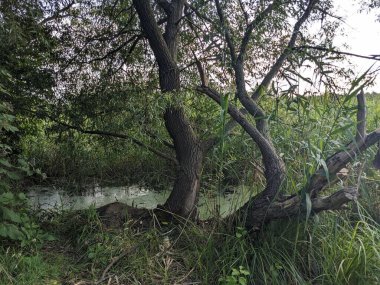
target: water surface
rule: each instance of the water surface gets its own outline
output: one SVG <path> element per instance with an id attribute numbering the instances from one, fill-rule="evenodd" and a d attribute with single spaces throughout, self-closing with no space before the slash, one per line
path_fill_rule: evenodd
<path id="1" fill-rule="evenodd" d="M 99 207 L 117 201 L 133 206 L 141 208 L 146 208 L 150 209 L 154 208 L 159 204 L 163 204 L 166 200 L 170 193 L 169 191 L 158 192 L 136 185 L 116 187 L 102 187 L 98 185 L 87 186 L 85 191 L 80 194 L 71 195 L 68 191 L 58 187 L 33 186 L 27 194 L 33 207 L 48 210 L 63 210 L 70 209 L 75 210 L 86 209 L 92 206 Z M 235 189 L 235 193 L 225 195 L 217 194 L 209 195 L 203 193 L 200 197 L 199 204 L 200 218 L 207 218 L 219 212 L 221 216 L 224 216 L 241 206 L 249 197 L 249 192 L 246 187 L 240 186 Z"/>

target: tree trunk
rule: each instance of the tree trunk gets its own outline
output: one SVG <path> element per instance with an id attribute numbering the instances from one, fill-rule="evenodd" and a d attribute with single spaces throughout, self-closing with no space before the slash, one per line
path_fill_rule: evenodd
<path id="1" fill-rule="evenodd" d="M 167 109 L 164 116 L 167 129 L 174 142 L 177 158 L 179 165 L 173 189 L 168 199 L 164 205 L 165 209 L 175 214 L 185 217 L 191 216 L 195 218 L 196 214 L 195 206 L 197 202 L 200 185 L 200 180 L 203 156 L 203 150 L 202 145 L 196 136 L 185 116 L 182 108 L 176 108 L 172 107 Z"/>
<path id="2" fill-rule="evenodd" d="M 186 117 L 182 107 L 172 106 L 168 106 L 164 113 L 165 125 L 173 141 L 179 166 L 173 189 L 167 201 L 163 207 L 174 214 L 185 217 L 189 216 L 195 207 L 197 200 L 200 184 L 200 177 L 202 165 L 203 151 L 201 144 L 193 130 L 189 121 Z M 152 49 L 159 68 L 159 78 L 160 88 L 162 92 L 173 92 L 173 96 L 180 96 L 176 91 L 180 90 L 180 73 L 177 64 L 177 50 L 178 46 L 177 41 L 180 22 L 183 12 L 184 4 L 185 0 L 174 0 L 169 2 L 163 1 L 158 1 L 158 5 L 162 8 L 167 16 L 167 21 L 164 36 L 161 32 L 154 17 L 151 5 L 148 0 L 134 0 L 133 3 L 140 19 L 140 23 Z"/>

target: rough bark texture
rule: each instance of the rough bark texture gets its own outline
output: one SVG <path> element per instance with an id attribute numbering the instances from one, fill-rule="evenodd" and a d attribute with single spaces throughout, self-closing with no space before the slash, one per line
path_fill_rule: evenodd
<path id="1" fill-rule="evenodd" d="M 306 213 L 306 208 L 303 203 L 301 196 L 293 196 L 283 201 L 278 201 L 268 202 L 266 206 L 258 207 L 251 206 L 247 208 L 251 210 L 246 212 L 247 214 L 245 223 L 248 228 L 254 230 L 260 229 L 263 224 L 269 221 L 279 219 L 289 218 Z M 358 198 L 359 194 L 356 187 L 349 187 L 338 191 L 329 196 L 314 198 L 311 200 L 312 208 L 312 213 L 316 214 L 322 211 L 329 210 L 337 210 L 341 209 L 349 202 L 354 201 Z"/>
<path id="2" fill-rule="evenodd" d="M 203 151 L 202 147 L 190 125 L 187 121 L 182 108 L 172 108 L 165 111 L 165 123 L 176 148 L 176 154 L 179 165 L 176 178 L 172 192 L 168 199 L 164 205 L 164 208 L 171 212 L 184 217 L 189 216 L 191 213 L 196 214 L 194 208 L 197 202 L 200 185 L 201 171 L 203 155 Z"/>
<path id="3" fill-rule="evenodd" d="M 152 9 L 148 0 L 134 0 L 133 3 L 138 15 L 140 19 L 140 23 L 152 49 L 159 67 L 159 72 L 160 86 L 162 91 L 169 91 L 178 90 L 180 86 L 179 70 L 173 57 L 172 52 L 177 49 L 172 46 L 176 45 L 176 37 L 173 37 L 172 27 L 166 29 L 171 31 L 170 33 L 167 31 L 171 36 L 166 39 L 175 40 L 168 45 L 161 33 L 155 19 Z"/>
<path id="4" fill-rule="evenodd" d="M 172 192 L 163 207 L 174 214 L 184 217 L 189 216 L 195 208 L 200 186 L 200 174 L 202 166 L 203 150 L 200 143 L 189 122 L 182 107 L 172 106 L 168 106 L 164 115 L 165 125 L 173 141 L 179 166 L 173 188 Z M 167 21 L 164 35 L 162 35 L 154 18 L 153 12 L 148 0 L 134 0 L 133 2 L 136 10 L 139 16 L 141 25 L 152 49 L 158 64 L 159 70 L 160 87 L 162 92 L 173 92 L 173 96 L 179 96 L 175 92 L 180 89 L 180 73 L 176 62 L 177 58 L 177 50 L 178 46 L 177 41 L 180 22 L 184 7 L 184 0 L 162 1 L 156 1 L 167 15 Z"/>
<path id="5" fill-rule="evenodd" d="M 356 141 L 352 142 L 347 146 L 345 150 L 340 151 L 336 153 L 326 160 L 326 163 L 328 171 L 328 176 L 332 177 L 343 168 L 351 161 L 367 149 L 378 142 L 380 139 L 380 128 L 367 135 L 363 143 L 357 145 Z M 310 192 L 312 197 L 316 197 L 316 195 L 324 189 L 328 184 L 329 180 L 325 171 L 322 166 L 315 174 L 311 177 L 310 182 L 307 186 L 308 191 Z"/>

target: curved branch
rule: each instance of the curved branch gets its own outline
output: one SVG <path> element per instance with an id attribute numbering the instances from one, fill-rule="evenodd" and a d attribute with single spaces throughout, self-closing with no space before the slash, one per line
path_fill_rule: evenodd
<path id="1" fill-rule="evenodd" d="M 131 136 L 124 134 L 122 134 L 111 132 L 99 130 L 91 130 L 83 129 L 82 127 L 78 126 L 71 125 L 60 121 L 52 116 L 48 114 L 42 114 L 42 116 L 47 118 L 56 123 L 68 129 L 76 130 L 77 131 L 84 134 L 115 137 L 116 138 L 125 139 L 130 141 L 134 144 L 144 148 L 160 157 L 172 162 L 173 163 L 177 165 L 178 161 L 174 158 L 160 151 Z M 41 113 L 34 112 L 30 110 L 24 109 L 26 111 L 34 114 L 41 117 Z"/>
<path id="2" fill-rule="evenodd" d="M 293 50 L 310 49 L 318 50 L 336 54 L 341 55 L 346 55 L 360 58 L 373 60 L 380 61 L 380 55 L 364 55 L 353 53 L 343 51 L 339 51 L 329 48 L 327 48 L 319 46 L 311 46 L 305 45 L 303 46 L 298 46 L 293 48 Z"/>
<path id="3" fill-rule="evenodd" d="M 260 194 L 253 198 L 255 205 L 257 206 L 273 199 L 279 190 L 284 177 L 285 165 L 281 158 L 277 153 L 276 150 L 270 141 L 255 127 L 249 122 L 242 112 L 230 103 L 228 106 L 228 112 L 231 116 L 248 134 L 257 145 L 261 152 L 265 169 L 266 187 Z M 219 93 L 208 87 L 202 86 L 197 88 L 198 91 L 208 96 L 220 105 L 221 103 L 221 97 Z"/>
<path id="4" fill-rule="evenodd" d="M 260 229 L 263 224 L 272 220 L 289 218 L 306 213 L 306 208 L 303 204 L 303 200 L 301 196 L 297 195 L 278 202 L 273 202 L 267 206 L 252 208 L 252 211 L 248 213 L 247 221 L 246 222 L 249 227 L 249 229 L 256 230 Z M 357 200 L 359 194 L 356 187 L 347 187 L 325 197 L 320 197 L 311 199 L 312 211 L 315 214 L 327 210 L 337 210 L 341 209 L 349 202 Z"/>

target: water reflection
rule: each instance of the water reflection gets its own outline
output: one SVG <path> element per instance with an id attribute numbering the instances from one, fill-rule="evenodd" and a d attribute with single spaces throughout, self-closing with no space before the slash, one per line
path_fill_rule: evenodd
<path id="1" fill-rule="evenodd" d="M 36 186 L 31 188 L 28 195 L 31 204 L 34 208 L 49 209 L 70 209 L 75 210 L 86 209 L 93 205 L 99 207 L 117 201 L 125 203 L 132 206 L 151 209 L 156 207 L 159 204 L 163 204 L 169 195 L 169 191 L 161 192 L 157 192 L 137 185 L 117 187 L 100 187 L 98 184 L 90 187 L 79 195 L 71 195 L 66 191 L 58 187 L 50 187 Z M 204 219 L 218 213 L 222 216 L 224 216 L 236 209 L 246 202 L 249 197 L 249 191 L 244 187 L 239 187 L 235 194 L 221 195 L 201 195 L 199 202 L 200 218 Z"/>

